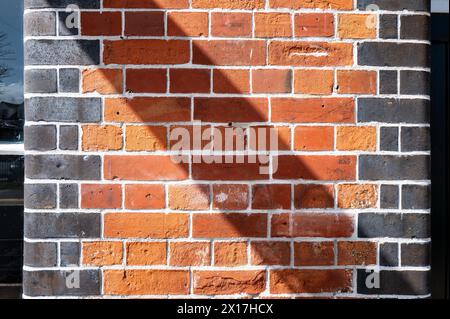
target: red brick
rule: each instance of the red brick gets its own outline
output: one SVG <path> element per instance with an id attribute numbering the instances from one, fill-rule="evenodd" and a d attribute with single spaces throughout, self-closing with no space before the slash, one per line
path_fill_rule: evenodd
<path id="1" fill-rule="evenodd" d="M 252 185 L 252 192 L 253 196 L 252 201 L 252 209 L 291 209 L 291 186 L 288 184 L 260 184 L 258 185 Z"/>
<path id="2" fill-rule="evenodd" d="M 236 213 L 218 213 L 210 214 L 198 213 L 193 215 L 192 227 L 193 237 L 196 238 L 223 238 L 246 237 L 266 237 L 267 231 L 267 215 L 256 213 L 252 214 Z"/>
<path id="3" fill-rule="evenodd" d="M 266 284 L 265 277 L 265 271 L 257 270 L 251 270 L 247 271 L 194 271 L 193 275 L 194 289 L 194 293 L 198 294 L 211 295 L 247 294 L 257 294 L 263 292 Z"/>
<path id="4" fill-rule="evenodd" d="M 268 119 L 268 100 L 265 98 L 195 98 L 194 103 L 194 119 L 206 122 L 226 123 L 233 122 L 266 122 Z"/>
<path id="5" fill-rule="evenodd" d="M 167 243 L 163 242 L 127 242 L 126 245 L 127 252 L 126 255 L 126 261 L 127 265 L 136 266 L 161 265 L 165 265 L 167 262 Z"/>
<path id="6" fill-rule="evenodd" d="M 205 210 L 209 209 L 210 201 L 209 189 L 209 185 L 170 185 L 168 191 L 169 208 L 176 210 Z"/>
<path id="7" fill-rule="evenodd" d="M 164 36 L 164 12 L 125 12 L 125 36 Z"/>
<path id="8" fill-rule="evenodd" d="M 150 0 L 152 1 L 146 0 L 103 0 L 103 6 L 106 8 L 134 8 L 157 9 L 185 9 L 189 8 L 189 0 Z"/>
<path id="9" fill-rule="evenodd" d="M 297 126 L 294 131 L 294 146 L 295 150 L 304 151 L 322 151 L 333 150 L 334 146 L 334 127 L 330 126 Z"/>
<path id="10" fill-rule="evenodd" d="M 349 10 L 353 9 L 353 0 L 312 0 L 314 1 L 308 0 L 270 0 L 269 2 L 271 8 L 283 8 L 298 9 L 302 8 L 315 9 L 326 9 Z"/>
<path id="11" fill-rule="evenodd" d="M 129 184 L 125 186 L 125 209 L 161 209 L 165 208 L 165 193 L 163 185 L 152 184 L 148 185 L 142 184 Z"/>
<path id="12" fill-rule="evenodd" d="M 215 93 L 250 93 L 250 74 L 249 70 L 241 69 L 243 70 L 227 69 L 214 69 L 213 74 L 213 89 Z"/>
<path id="13" fill-rule="evenodd" d="M 247 242 L 220 242 L 214 241 L 214 266 L 239 266 L 247 264 Z"/>
<path id="14" fill-rule="evenodd" d="M 334 35 L 334 18 L 333 14 L 328 14 L 319 13 L 321 14 L 311 13 L 303 13 L 295 15 L 294 25 L 295 35 L 298 37 L 330 37 Z"/>
<path id="15" fill-rule="evenodd" d="M 338 242 L 337 246 L 338 248 L 338 265 L 372 265 L 376 264 L 377 245 L 373 242 L 366 242 L 356 241 L 350 242 Z"/>
<path id="16" fill-rule="evenodd" d="M 80 18 L 81 22 L 81 34 L 89 36 L 114 36 L 121 35 L 122 30 L 121 13 L 119 12 L 81 12 Z"/>
<path id="17" fill-rule="evenodd" d="M 331 242 L 306 242 L 294 243 L 294 261 L 296 266 L 329 266 L 334 265 L 334 243 L 330 241 Z"/>
<path id="18" fill-rule="evenodd" d="M 295 208 L 334 208 L 334 189 L 333 185 L 325 185 L 307 184 L 295 185 Z"/>
<path id="19" fill-rule="evenodd" d="M 290 265 L 290 242 L 280 242 L 276 241 L 272 242 L 264 241 L 258 242 L 251 242 L 250 246 L 251 252 L 251 263 L 254 265 Z"/>
<path id="20" fill-rule="evenodd" d="M 212 186 L 213 192 L 213 209 L 228 210 L 242 210 L 248 208 L 248 199 L 249 189 L 247 185 L 235 184 L 215 184 Z"/>
<path id="21" fill-rule="evenodd" d="M 289 127 L 285 126 L 266 126 L 262 125 L 260 126 L 253 126 L 249 128 L 249 148 L 253 150 L 291 150 L 291 132 Z M 265 138 L 261 137 L 261 136 L 265 135 Z M 271 138 L 275 139 L 272 141 Z M 277 142 L 274 141 L 277 139 Z M 278 145 L 274 144 L 277 143 Z"/>
<path id="22" fill-rule="evenodd" d="M 167 91 L 167 69 L 126 69 L 126 91 L 132 93 L 163 93 Z"/>
<path id="23" fill-rule="evenodd" d="M 264 0 L 192 0 L 192 8 L 202 8 L 211 9 L 215 8 L 228 9 L 260 9 L 264 8 Z"/>
<path id="24" fill-rule="evenodd" d="M 211 17 L 211 30 L 212 36 L 221 37 L 250 37 L 252 34 L 252 13 L 230 12 L 212 12 Z"/>
<path id="25" fill-rule="evenodd" d="M 208 36 L 208 12 L 169 12 L 167 20 L 168 35 L 171 36 L 189 37 L 204 36 Z"/>
<path id="26" fill-rule="evenodd" d="M 268 38 L 273 37 L 292 37 L 291 19 L 291 15 L 288 13 L 275 13 L 259 12 L 255 14 L 255 37 L 266 37 Z"/>
<path id="27" fill-rule="evenodd" d="M 337 78 L 338 92 L 345 94 L 376 94 L 377 88 L 377 71 L 347 70 L 337 70 Z"/>
<path id="28" fill-rule="evenodd" d="M 210 246 L 210 242 L 172 242 L 170 245 L 170 265 L 175 266 L 205 266 L 210 265 L 211 261 Z"/>
<path id="29" fill-rule="evenodd" d="M 123 246 L 122 242 L 114 242 L 101 241 L 97 242 L 82 242 L 82 264 L 90 266 L 97 266 L 118 265 L 122 264 L 123 254 Z"/>
<path id="30" fill-rule="evenodd" d="M 252 70 L 252 79 L 253 83 L 252 85 L 253 93 L 290 93 L 292 90 L 292 74 L 291 70 L 265 69 L 261 69 L 257 70 Z"/>
<path id="31" fill-rule="evenodd" d="M 173 93 L 210 93 L 210 70 L 206 69 L 170 69 L 170 91 Z"/>
<path id="32" fill-rule="evenodd" d="M 117 184 L 82 184 L 81 187 L 81 207 L 89 209 L 112 208 L 122 208 L 122 196 L 121 185 Z"/>

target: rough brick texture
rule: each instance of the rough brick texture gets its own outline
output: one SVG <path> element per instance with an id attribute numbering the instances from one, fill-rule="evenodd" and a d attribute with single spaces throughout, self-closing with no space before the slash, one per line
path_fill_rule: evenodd
<path id="1" fill-rule="evenodd" d="M 25 250 L 24 293 L 27 297 L 58 296 L 155 296 L 328 297 L 428 296 L 430 184 L 428 0 L 123 0 L 25 0 L 26 177 Z M 66 5 L 77 4 L 80 9 L 80 26 L 66 26 Z M 368 268 L 380 271 L 380 287 L 373 289 L 367 286 Z M 68 275 L 79 275 L 80 288 L 67 287 Z M 213 150 L 215 156 L 206 158 L 197 155 L 203 150 Z M 189 140 L 182 139 L 180 134 L 187 132 Z M 245 153 L 251 149 L 256 159 Z"/>

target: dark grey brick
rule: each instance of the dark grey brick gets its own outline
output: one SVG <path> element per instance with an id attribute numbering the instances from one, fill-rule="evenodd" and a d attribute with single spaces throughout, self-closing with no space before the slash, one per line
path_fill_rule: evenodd
<path id="1" fill-rule="evenodd" d="M 393 267 L 398 266 L 398 243 L 384 243 L 380 245 L 380 265 L 383 266 L 389 266 Z"/>
<path id="2" fill-rule="evenodd" d="M 430 26 L 429 17 L 424 15 L 402 15 L 401 18 L 401 22 L 400 39 L 409 39 L 428 40 L 430 37 Z"/>
<path id="3" fill-rule="evenodd" d="M 79 93 L 80 73 L 78 69 L 70 68 L 66 68 L 64 69 L 60 69 L 59 72 L 59 91 L 63 93 Z"/>
<path id="4" fill-rule="evenodd" d="M 31 69 L 29 70 L 25 70 L 25 75 L 24 79 L 25 81 L 24 85 L 24 89 L 26 93 L 57 93 L 57 69 Z"/>
<path id="5" fill-rule="evenodd" d="M 398 92 L 398 83 L 397 85 L 398 72 L 396 71 L 381 70 L 380 73 L 380 94 L 397 94 Z"/>
<path id="6" fill-rule="evenodd" d="M 400 71 L 400 93 L 410 95 L 429 95 L 430 87 L 430 73 L 423 71 L 406 71 Z"/>
<path id="7" fill-rule="evenodd" d="M 78 148 L 78 126 L 74 125 L 62 125 L 61 127 L 60 125 L 59 142 L 59 148 L 62 150 L 77 150 Z"/>
<path id="8" fill-rule="evenodd" d="M 71 122 L 99 122 L 101 118 L 101 98 L 83 98 L 61 97 L 34 97 L 25 100 L 25 116 L 28 121 L 48 121 Z"/>
<path id="9" fill-rule="evenodd" d="M 59 30 L 59 35 L 62 36 L 68 36 L 79 35 L 79 26 L 76 25 L 74 20 L 73 17 L 74 13 L 62 12 L 58 12 Z M 79 19 L 78 17 L 78 21 L 80 21 Z"/>
<path id="10" fill-rule="evenodd" d="M 59 201 L 60 208 L 65 209 L 74 208 L 78 208 L 78 185 L 76 184 L 60 184 L 59 187 L 59 195 L 60 203 Z"/>
<path id="11" fill-rule="evenodd" d="M 430 293 L 429 283 L 430 281 L 430 275 L 429 271 L 380 271 L 379 276 L 379 281 L 380 285 L 379 288 L 367 288 L 366 281 L 370 282 L 370 278 L 367 279 L 370 274 L 364 269 L 357 269 L 357 292 L 361 294 L 378 295 L 426 295 Z"/>
<path id="12" fill-rule="evenodd" d="M 55 12 L 50 12 L 44 11 L 46 12 L 29 12 L 24 15 L 24 36 L 56 36 L 56 16 Z"/>
<path id="13" fill-rule="evenodd" d="M 55 150 L 57 142 L 56 133 L 56 126 L 52 125 L 34 125 L 32 126 L 26 126 L 24 129 L 24 133 L 25 137 L 24 142 L 24 146 L 25 150 L 31 150 L 44 151 Z"/>
<path id="14" fill-rule="evenodd" d="M 56 188 L 56 184 L 24 184 L 24 204 L 26 208 L 35 209 L 49 209 L 56 208 L 56 199 L 57 195 Z"/>
<path id="15" fill-rule="evenodd" d="M 402 127 L 401 132 L 401 152 L 420 151 L 429 151 L 431 146 L 430 127 Z"/>
<path id="16" fill-rule="evenodd" d="M 25 42 L 25 65 L 32 65 L 98 65 L 100 60 L 100 45 L 98 40 L 38 40 L 30 39 Z"/>
<path id="17" fill-rule="evenodd" d="M 100 237 L 100 214 L 96 213 L 25 213 L 24 224 L 25 237 L 30 238 L 39 238 L 43 239 L 50 238 L 95 238 Z"/>
<path id="18" fill-rule="evenodd" d="M 96 9 L 100 8 L 100 0 L 25 0 L 24 4 L 25 8 L 65 8 L 70 5 L 75 5 L 83 9 Z"/>
<path id="19" fill-rule="evenodd" d="M 398 139 L 399 134 L 398 131 L 398 127 L 381 127 L 380 130 L 380 149 L 383 151 L 397 151 L 399 150 Z"/>
<path id="20" fill-rule="evenodd" d="M 408 10 L 413 11 L 429 11 L 430 7 L 429 0 L 358 0 L 357 4 L 357 8 L 361 10 L 373 10 L 373 5 L 376 5 L 379 9 L 383 10 L 398 11 Z"/>
<path id="21" fill-rule="evenodd" d="M 398 16 L 393 14 L 384 14 L 380 16 L 380 37 L 386 39 L 397 39 L 398 37 Z"/>
<path id="22" fill-rule="evenodd" d="M 429 214 L 414 214 L 410 213 L 406 214 L 392 213 L 387 213 L 383 214 L 377 213 L 363 213 L 358 216 L 358 236 L 362 238 L 380 238 L 384 237 L 399 238 L 428 238 L 430 234 Z"/>
<path id="23" fill-rule="evenodd" d="M 397 185 L 381 185 L 380 192 L 380 204 L 382 209 L 398 209 L 399 207 L 399 186 Z"/>
<path id="24" fill-rule="evenodd" d="M 405 43 L 383 42 L 363 42 L 358 45 L 358 64 L 360 65 L 401 67 L 399 66 L 410 67 L 429 67 L 429 56 L 428 51 L 429 47 L 427 44 L 417 43 Z"/>
<path id="25" fill-rule="evenodd" d="M 61 266 L 74 266 L 79 265 L 80 261 L 80 243 L 78 242 L 61 242 L 60 245 L 60 260 Z"/>
<path id="26" fill-rule="evenodd" d="M 100 156 L 66 155 L 27 155 L 25 158 L 25 173 L 28 178 L 35 179 L 58 179 L 81 180 L 100 180 L 100 172 L 101 160 Z"/>
<path id="27" fill-rule="evenodd" d="M 74 270 L 51 270 L 29 271 L 24 271 L 23 276 L 24 295 L 29 296 L 80 296 L 99 295 L 100 293 L 101 280 L 100 269 L 76 269 Z"/>
<path id="28" fill-rule="evenodd" d="M 429 209 L 431 206 L 431 187 L 428 185 L 402 185 L 402 209 Z"/>
<path id="29" fill-rule="evenodd" d="M 52 267 L 57 266 L 57 242 L 24 242 L 24 265 L 34 267 Z"/>
<path id="30" fill-rule="evenodd" d="M 430 177 L 430 160 L 429 156 L 425 155 L 399 156 L 387 155 L 361 155 L 359 158 L 359 176 L 360 180 L 428 180 Z"/>
<path id="31" fill-rule="evenodd" d="M 410 243 L 406 244 L 401 244 L 401 262 L 402 266 L 429 266 L 431 261 L 430 252 L 430 247 L 428 243 Z"/>
<path id="32" fill-rule="evenodd" d="M 381 98 L 360 98 L 358 101 L 358 122 L 374 122 L 397 123 L 402 123 L 425 124 L 429 123 L 430 111 L 430 104 L 428 100 L 422 99 L 403 99 Z"/>

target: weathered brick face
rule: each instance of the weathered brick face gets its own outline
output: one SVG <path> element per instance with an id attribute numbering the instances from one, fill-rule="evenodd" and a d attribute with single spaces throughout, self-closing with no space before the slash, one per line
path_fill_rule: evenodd
<path id="1" fill-rule="evenodd" d="M 29 296 L 184 296 L 319 297 L 428 296 L 430 179 L 428 24 L 428 8 L 426 0 L 296 0 L 25 0 L 25 26 L 25 33 L 26 122 L 25 252 L 24 295 Z M 204 141 L 188 140 L 181 156 L 174 156 L 180 128 L 192 138 L 203 135 Z M 71 3 L 79 6 L 80 26 L 69 28 L 65 8 Z M 272 128 L 276 133 L 277 144 L 262 151 L 259 146 Z M 380 275 L 380 287 L 367 286 L 368 268 Z M 213 162 L 197 156 L 204 149 L 216 151 Z M 227 144 L 226 135 L 231 136 L 231 158 L 218 148 Z M 79 287 L 66 284 L 68 275 L 79 276 Z M 245 152 L 249 150 L 256 152 L 255 161 Z M 372 10 L 375 3 L 382 11 Z"/>

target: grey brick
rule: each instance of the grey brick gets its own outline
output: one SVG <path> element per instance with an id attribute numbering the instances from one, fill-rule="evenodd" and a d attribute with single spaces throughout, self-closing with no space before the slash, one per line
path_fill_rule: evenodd
<path id="1" fill-rule="evenodd" d="M 79 27 L 73 25 L 74 21 L 73 20 L 73 15 L 78 13 L 59 12 L 58 15 L 59 31 L 59 35 L 62 36 L 66 36 L 79 35 Z M 66 23 L 68 18 L 69 18 L 69 20 L 70 24 Z M 79 19 L 78 17 L 78 21 L 80 21 Z"/>
<path id="2" fill-rule="evenodd" d="M 66 155 L 27 155 L 25 158 L 25 173 L 28 178 L 35 179 L 58 179 L 81 180 L 100 180 L 100 170 L 101 160 L 100 156 Z"/>
<path id="3" fill-rule="evenodd" d="M 100 45 L 98 40 L 40 40 L 30 39 L 25 42 L 25 65 L 32 65 L 98 65 L 100 60 Z"/>
<path id="4" fill-rule="evenodd" d="M 392 213 L 387 213 L 383 214 L 377 213 L 363 213 L 358 216 L 358 236 L 362 238 L 380 238 L 384 237 L 399 238 L 426 238 L 430 236 L 429 214 L 414 214 L 410 213 L 406 214 Z"/>
<path id="5" fill-rule="evenodd" d="M 99 295 L 100 293 L 101 280 L 100 269 L 77 269 L 75 270 L 51 270 L 29 271 L 24 271 L 23 276 L 24 295 L 29 296 L 80 296 Z M 79 278 L 79 285 L 74 284 L 73 278 Z"/>
<path id="6" fill-rule="evenodd" d="M 380 245 L 380 265 L 383 266 L 389 266 L 393 267 L 398 266 L 398 243 L 384 243 Z"/>
<path id="7" fill-rule="evenodd" d="M 426 295 L 430 293 L 429 283 L 430 281 L 430 275 L 429 271 L 380 271 L 379 276 L 380 288 L 368 288 L 366 284 L 367 278 L 370 274 L 364 269 L 357 269 L 357 292 L 361 294 L 378 295 Z"/>
<path id="8" fill-rule="evenodd" d="M 401 22 L 400 39 L 409 39 L 428 40 L 430 37 L 430 27 L 429 17 L 424 15 L 402 15 L 401 18 Z"/>
<path id="9" fill-rule="evenodd" d="M 101 118 L 101 98 L 83 98 L 61 97 L 33 97 L 25 100 L 25 116 L 28 121 L 48 121 L 71 122 L 99 122 Z"/>
<path id="10" fill-rule="evenodd" d="M 56 188 L 56 184 L 24 184 L 24 204 L 26 208 L 35 209 L 49 209 L 56 208 L 56 199 L 57 195 Z"/>
<path id="11" fill-rule="evenodd" d="M 429 156 L 425 155 L 399 156 L 387 155 L 361 155 L 359 158 L 359 176 L 360 180 L 428 180 L 430 177 L 430 160 Z"/>
<path id="12" fill-rule="evenodd" d="M 65 8 L 70 5 L 75 5 L 83 9 L 96 9 L 100 8 L 100 0 L 25 0 L 24 4 L 25 8 Z"/>
<path id="13" fill-rule="evenodd" d="M 429 266 L 431 261 L 430 252 L 430 247 L 428 243 L 411 243 L 407 244 L 401 244 L 401 262 L 402 266 Z"/>
<path id="14" fill-rule="evenodd" d="M 402 185 L 402 209 L 429 209 L 431 206 L 431 189 L 429 185 Z"/>
<path id="15" fill-rule="evenodd" d="M 25 213 L 24 226 L 25 237 L 30 238 L 39 238 L 43 239 L 50 238 L 95 238 L 100 237 L 100 214 L 96 213 Z"/>
<path id="16" fill-rule="evenodd" d="M 62 150 L 77 150 L 78 148 L 78 126 L 74 125 L 62 125 L 61 127 L 60 125 L 59 142 L 59 148 Z"/>
<path id="17" fill-rule="evenodd" d="M 410 67 L 429 67 L 429 56 L 428 52 L 429 48 L 428 44 L 416 43 L 405 43 L 383 42 L 363 42 L 358 45 L 358 65 L 401 67 L 399 66 Z"/>
<path id="18" fill-rule="evenodd" d="M 25 71 L 25 75 L 24 79 L 25 81 L 24 85 L 24 89 L 26 93 L 57 93 L 57 73 L 56 69 L 30 69 Z"/>
<path id="19" fill-rule="evenodd" d="M 422 99 L 402 99 L 380 98 L 360 98 L 358 101 L 358 122 L 373 122 L 396 123 L 402 123 L 425 124 L 429 123 L 430 111 L 430 105 L 428 100 Z"/>
<path id="20" fill-rule="evenodd" d="M 44 151 L 55 150 L 57 142 L 56 135 L 56 125 L 34 125 L 32 126 L 26 126 L 24 129 L 24 133 L 25 137 L 24 142 L 24 146 L 25 150 L 31 150 Z"/>
<path id="21" fill-rule="evenodd" d="M 398 37 L 398 16 L 393 14 L 384 14 L 380 16 L 380 37 L 384 39 L 397 39 Z"/>
<path id="22" fill-rule="evenodd" d="M 383 151 L 397 151 L 399 150 L 398 139 L 399 134 L 398 131 L 398 127 L 381 127 L 380 130 L 380 149 Z"/>
<path id="23" fill-rule="evenodd" d="M 395 185 L 381 185 L 380 192 L 380 204 L 382 209 L 398 209 L 399 207 L 399 186 Z"/>
<path id="24" fill-rule="evenodd" d="M 61 242 L 60 247 L 60 260 L 61 266 L 65 267 L 66 266 L 72 266 L 79 265 L 80 261 L 80 243 L 78 242 Z"/>
<path id="25" fill-rule="evenodd" d="M 34 267 L 52 267 L 57 266 L 57 242 L 24 242 L 24 265 Z"/>
<path id="26" fill-rule="evenodd" d="M 400 71 L 400 94 L 417 95 L 429 95 L 430 87 L 430 73 L 423 71 L 406 71 Z"/>
<path id="27" fill-rule="evenodd" d="M 24 15 L 24 36 L 56 36 L 56 16 L 55 12 L 29 12 Z"/>
<path id="28" fill-rule="evenodd" d="M 380 94 L 397 94 L 398 92 L 398 83 L 397 85 L 398 72 L 396 71 L 381 70 L 380 73 Z"/>
<path id="29" fill-rule="evenodd" d="M 76 184 L 60 184 L 59 187 L 59 197 L 60 203 L 59 201 L 60 208 L 65 209 L 74 208 L 78 208 L 78 185 Z"/>
<path id="30" fill-rule="evenodd" d="M 420 151 L 429 151 L 431 142 L 430 131 L 429 127 L 402 127 L 401 132 L 401 152 Z"/>
<path id="31" fill-rule="evenodd" d="M 408 10 L 413 11 L 429 11 L 430 7 L 429 0 L 358 0 L 357 4 L 357 8 L 361 10 L 371 10 L 372 6 L 370 5 L 376 5 L 379 9 L 383 10 L 398 11 Z"/>
<path id="32" fill-rule="evenodd" d="M 64 69 L 60 69 L 59 72 L 59 91 L 65 93 L 79 93 L 80 73 L 78 69 L 70 68 L 66 68 Z"/>

